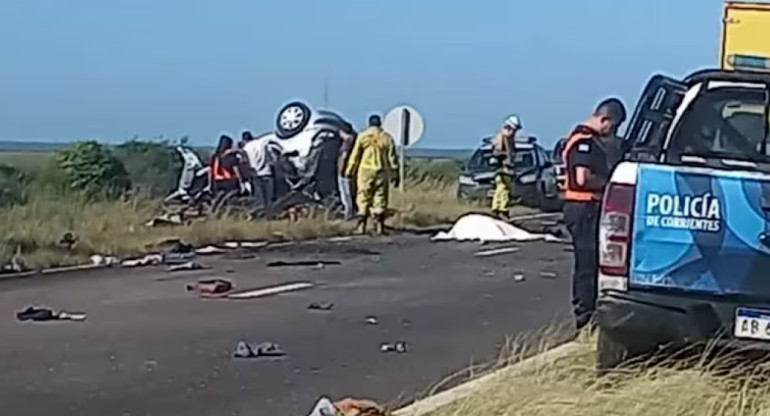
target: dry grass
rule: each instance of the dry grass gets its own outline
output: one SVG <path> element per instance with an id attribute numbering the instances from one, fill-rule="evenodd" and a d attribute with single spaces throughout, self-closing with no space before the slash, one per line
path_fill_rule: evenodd
<path id="1" fill-rule="evenodd" d="M 179 238 L 194 244 L 218 243 L 235 239 L 304 239 L 349 234 L 353 227 L 352 223 L 311 217 L 292 224 L 286 221 L 249 221 L 233 217 L 196 222 L 188 226 L 180 226 L 148 228 L 144 224 L 161 210 L 157 202 L 139 197 L 126 202 L 103 202 L 87 204 L 79 202 L 55 202 L 47 200 L 34 200 L 27 204 L 0 211 L 0 224 L 4 225 L 0 239 L 0 262 L 4 263 L 17 253 L 27 267 L 36 268 L 76 264 L 96 253 L 124 257 L 151 251 L 154 244 L 172 238 Z M 456 200 L 454 186 L 437 181 L 425 181 L 417 183 L 408 183 L 403 194 L 394 190 L 391 205 L 398 212 L 390 221 L 393 226 L 424 226 L 451 223 L 463 213 L 481 209 L 479 206 Z M 71 232 L 78 237 L 77 243 L 69 250 L 57 244 L 65 232 Z M 531 211 L 523 207 L 514 211 L 520 213 Z"/>
<path id="2" fill-rule="evenodd" d="M 677 360 L 654 364 L 650 362 L 628 366 L 601 378 L 597 378 L 594 368 L 594 339 L 582 339 L 577 353 L 566 358 L 542 365 L 520 374 L 501 377 L 468 397 L 435 412 L 430 416 L 513 416 L 517 415 L 536 416 L 575 416 L 648 415 L 737 416 L 770 415 L 770 367 L 723 354 L 708 359 L 701 357 L 686 362 Z"/>

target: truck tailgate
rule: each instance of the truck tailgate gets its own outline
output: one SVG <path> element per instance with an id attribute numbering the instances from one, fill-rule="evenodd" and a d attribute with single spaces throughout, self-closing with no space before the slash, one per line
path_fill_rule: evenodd
<path id="1" fill-rule="evenodd" d="M 743 294 L 770 299 L 770 239 L 767 239 L 770 221 L 770 176 L 753 173 L 663 166 L 642 164 L 639 169 L 635 201 L 630 276 L 630 285 L 638 287 L 661 287 L 719 294 Z"/>

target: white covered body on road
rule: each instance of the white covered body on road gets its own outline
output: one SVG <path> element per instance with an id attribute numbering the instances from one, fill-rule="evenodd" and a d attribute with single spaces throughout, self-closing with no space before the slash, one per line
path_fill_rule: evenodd
<path id="1" fill-rule="evenodd" d="M 560 241 L 560 239 L 550 234 L 542 234 L 532 233 L 508 223 L 486 215 L 478 214 L 468 214 L 457 220 L 451 229 L 447 232 L 439 232 L 431 239 L 434 241 L 471 241 L 494 242 L 523 241 L 535 241 L 539 240 L 550 241 Z"/>

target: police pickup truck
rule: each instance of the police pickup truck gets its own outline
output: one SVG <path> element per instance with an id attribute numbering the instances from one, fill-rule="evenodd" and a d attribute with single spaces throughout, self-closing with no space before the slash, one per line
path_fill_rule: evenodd
<path id="1" fill-rule="evenodd" d="M 600 369 L 613 367 L 632 356 L 653 351 L 662 346 L 676 346 L 710 341 L 759 347 L 770 347 L 770 150 L 768 140 L 770 81 L 770 60 L 737 55 L 730 58 L 736 70 L 703 70 L 679 80 L 657 74 L 650 80 L 638 102 L 624 138 L 625 158 L 614 170 L 604 195 L 599 234 L 599 295 L 597 304 L 598 348 L 597 364 Z"/>

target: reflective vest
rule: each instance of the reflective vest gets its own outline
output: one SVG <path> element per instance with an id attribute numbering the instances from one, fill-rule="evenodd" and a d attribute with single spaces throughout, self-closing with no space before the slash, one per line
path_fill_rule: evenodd
<path id="1" fill-rule="evenodd" d="M 213 181 L 219 181 L 228 180 L 233 178 L 233 174 L 230 170 L 225 168 L 221 166 L 220 157 L 222 156 L 215 156 L 213 159 L 211 169 L 213 176 Z"/>
<path id="2" fill-rule="evenodd" d="M 575 178 L 572 178 L 573 170 L 569 164 L 568 153 L 580 140 L 594 138 L 595 132 L 586 126 L 580 125 L 576 127 L 568 138 L 562 152 L 562 157 L 566 165 L 566 179 L 564 185 L 562 197 L 564 201 L 579 202 L 590 202 L 601 201 L 602 197 L 602 192 L 577 189 L 573 182 Z"/>

